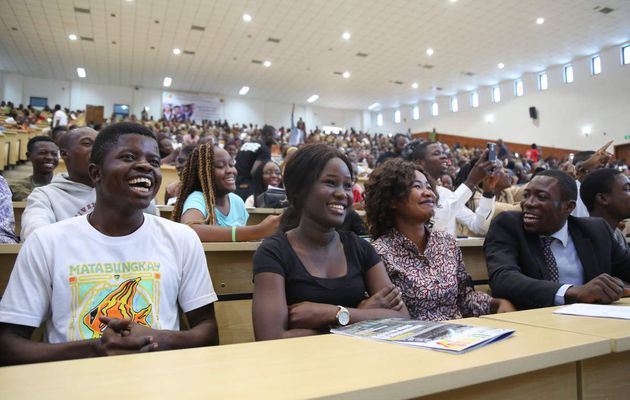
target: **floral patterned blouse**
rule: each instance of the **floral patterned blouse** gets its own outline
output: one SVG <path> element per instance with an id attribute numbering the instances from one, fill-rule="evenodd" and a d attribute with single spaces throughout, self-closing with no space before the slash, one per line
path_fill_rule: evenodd
<path id="1" fill-rule="evenodd" d="M 394 228 L 371 243 L 382 259 L 393 284 L 400 288 L 402 296 L 412 318 L 433 321 L 438 321 L 489 314 L 492 297 L 484 293 L 475 291 L 472 286 L 472 280 L 466 271 L 461 251 L 454 237 L 450 233 L 436 231 L 428 232 L 428 241 L 423 255 L 414 243 Z"/>

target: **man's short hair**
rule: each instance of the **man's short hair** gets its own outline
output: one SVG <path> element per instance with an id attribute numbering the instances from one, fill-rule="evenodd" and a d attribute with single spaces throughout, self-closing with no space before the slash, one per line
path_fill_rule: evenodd
<path id="1" fill-rule="evenodd" d="M 101 166 L 106 156 L 117 143 L 121 136 L 129 134 L 136 134 L 148 137 L 156 141 L 157 144 L 157 139 L 150 129 L 140 124 L 129 122 L 121 122 L 110 125 L 105 128 L 97 135 L 92 148 L 90 162 Z"/>
<path id="2" fill-rule="evenodd" d="M 570 176 L 564 172 L 559 170 L 544 170 L 537 173 L 535 177 L 544 176 L 554 178 L 558 182 L 560 189 L 561 201 L 575 201 L 577 198 L 577 186 L 575 180 Z"/>
<path id="3" fill-rule="evenodd" d="M 413 150 L 409 156 L 410 161 L 422 161 L 426 159 L 428 146 L 434 144 L 439 143 L 435 141 L 424 141 L 419 143 L 413 148 Z"/>
<path id="4" fill-rule="evenodd" d="M 615 176 L 622 173 L 620 170 L 609 168 L 596 170 L 588 174 L 583 181 L 580 188 L 580 195 L 589 212 L 592 211 L 596 203 L 596 196 L 600 193 L 610 193 Z"/>
<path id="5" fill-rule="evenodd" d="M 34 136 L 34 137 L 30 139 L 27 143 L 27 152 L 31 153 L 34 149 L 36 143 L 41 142 L 49 142 L 55 144 L 54 140 L 51 138 L 47 136 Z"/>

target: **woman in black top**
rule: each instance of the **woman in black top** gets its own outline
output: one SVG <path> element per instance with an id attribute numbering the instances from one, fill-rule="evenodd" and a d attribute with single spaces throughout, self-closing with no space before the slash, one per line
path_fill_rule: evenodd
<path id="1" fill-rule="evenodd" d="M 256 340 L 263 340 L 312 335 L 326 332 L 330 326 L 386 317 L 409 317 L 398 289 L 391 284 L 382 262 L 369 244 L 351 232 L 338 232 L 334 229 L 342 224 L 352 204 L 352 179 L 350 163 L 343 154 L 324 144 L 308 145 L 295 152 L 286 166 L 284 181 L 290 207 L 284 214 L 282 231 L 263 241 L 254 257 L 253 321 Z"/>

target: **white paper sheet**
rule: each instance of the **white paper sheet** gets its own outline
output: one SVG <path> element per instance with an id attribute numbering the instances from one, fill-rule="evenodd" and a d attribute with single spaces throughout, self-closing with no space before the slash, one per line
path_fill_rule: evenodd
<path id="1" fill-rule="evenodd" d="M 612 305 L 604 305 L 588 304 L 576 303 L 556 310 L 554 313 L 561 314 L 585 316 L 609 318 L 626 319 L 630 320 L 630 306 Z"/>

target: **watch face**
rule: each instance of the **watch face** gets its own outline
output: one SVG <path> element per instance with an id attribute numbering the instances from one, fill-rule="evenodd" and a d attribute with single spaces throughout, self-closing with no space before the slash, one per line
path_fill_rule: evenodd
<path id="1" fill-rule="evenodd" d="M 347 309 L 340 309 L 337 315 L 337 318 L 340 325 L 344 326 L 348 324 L 350 319 L 349 313 Z"/>

